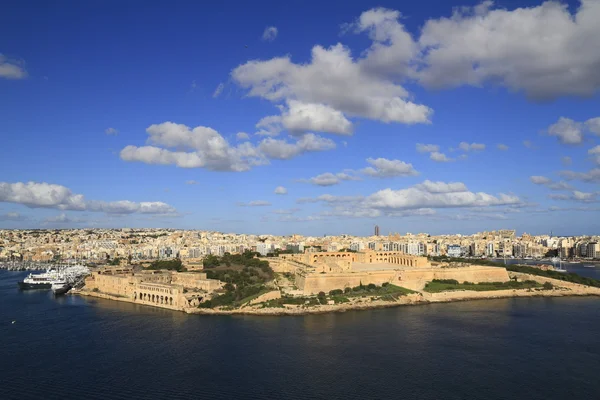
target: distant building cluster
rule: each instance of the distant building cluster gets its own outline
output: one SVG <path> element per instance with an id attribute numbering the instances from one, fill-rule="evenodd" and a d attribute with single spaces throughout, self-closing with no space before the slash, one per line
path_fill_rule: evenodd
<path id="1" fill-rule="evenodd" d="M 208 255 L 240 254 L 247 250 L 259 253 L 263 256 L 273 255 L 324 252 L 362 252 L 368 250 L 380 252 L 399 252 L 414 256 L 434 256 L 496 258 L 539 258 L 559 256 L 565 259 L 574 258 L 589 259 L 600 258 L 600 236 L 558 237 L 551 235 L 530 235 L 525 233 L 517 238 L 515 230 L 499 230 L 466 235 L 393 234 L 381 236 L 379 226 L 375 226 L 373 236 L 367 237 L 344 235 L 319 237 L 295 235 L 285 236 L 237 234 L 203 231 L 156 229 L 89 229 L 67 230 L 0 230 L 0 260 L 50 261 L 69 260 L 96 262 L 118 259 L 133 261 L 180 258 L 185 261 L 201 260 Z"/>

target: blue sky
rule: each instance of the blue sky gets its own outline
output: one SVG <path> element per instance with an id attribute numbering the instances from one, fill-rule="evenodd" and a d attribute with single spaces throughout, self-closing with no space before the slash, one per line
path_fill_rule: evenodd
<path id="1" fill-rule="evenodd" d="M 0 126 L 4 148 L 0 163 L 0 228 L 75 227 L 164 227 L 275 234 L 370 234 L 375 223 L 386 232 L 468 233 L 490 229 L 511 228 L 532 233 L 596 234 L 600 215 L 600 112 L 597 90 L 600 86 L 599 0 L 566 3 L 525 1 L 481 2 L 466 1 L 378 2 L 256 2 L 250 7 L 241 2 L 90 1 L 8 1 L 0 18 Z M 274 193 L 281 185 L 286 194 Z"/>

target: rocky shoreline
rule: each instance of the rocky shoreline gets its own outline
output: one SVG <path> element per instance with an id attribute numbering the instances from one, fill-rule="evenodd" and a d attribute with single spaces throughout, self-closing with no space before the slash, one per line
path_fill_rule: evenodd
<path id="1" fill-rule="evenodd" d="M 554 288 L 549 290 L 539 289 L 514 289 L 490 291 L 452 291 L 436 293 L 419 292 L 403 296 L 394 301 L 374 300 L 367 298 L 357 298 L 348 303 L 325 305 L 286 305 L 282 307 L 265 307 L 261 304 L 257 304 L 235 309 L 206 309 L 193 307 L 179 308 L 164 306 L 149 306 L 174 310 L 197 315 L 244 315 L 267 316 L 292 316 L 366 310 L 403 306 L 476 300 L 485 300 L 522 297 L 555 297 L 578 296 L 600 296 L 600 288 L 581 285 L 554 279 L 520 273 L 511 273 L 511 276 L 523 280 L 536 280 L 541 283 L 548 282 L 553 284 Z M 72 294 L 102 298 L 112 300 L 141 304 L 128 298 L 112 296 L 108 294 L 89 291 L 84 290 L 73 291 Z"/>

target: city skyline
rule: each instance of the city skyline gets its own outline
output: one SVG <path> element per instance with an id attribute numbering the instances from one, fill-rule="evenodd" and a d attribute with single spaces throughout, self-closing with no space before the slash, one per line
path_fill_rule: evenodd
<path id="1" fill-rule="evenodd" d="M 0 20 L 0 110 L 5 151 L 0 159 L 0 229 L 153 227 L 278 235 L 371 235 L 376 225 L 384 236 L 391 232 L 425 232 L 433 235 L 511 229 L 532 234 L 596 235 L 600 210 L 600 119 L 598 92 L 600 85 L 599 0 L 561 2 L 509 1 L 496 5 L 489 1 L 442 2 L 432 0 L 415 4 L 381 3 L 379 9 L 365 2 L 326 2 L 315 14 L 307 2 L 269 3 L 251 10 L 224 5 L 184 2 L 175 10 L 165 1 L 138 7 L 133 3 L 71 4 L 9 1 Z"/>

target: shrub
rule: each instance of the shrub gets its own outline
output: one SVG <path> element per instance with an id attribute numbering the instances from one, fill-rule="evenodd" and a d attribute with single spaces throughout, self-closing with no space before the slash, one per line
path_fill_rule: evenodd
<path id="1" fill-rule="evenodd" d="M 344 293 L 343 290 L 340 289 L 337 289 L 329 291 L 329 295 L 333 296 L 338 295 L 340 295 Z"/>
<path id="2" fill-rule="evenodd" d="M 380 286 L 385 287 L 387 287 L 389 284 L 389 282 L 385 282 Z"/>
<path id="3" fill-rule="evenodd" d="M 552 290 L 554 287 L 552 283 L 547 281 L 543 285 L 543 289 L 546 290 Z"/>
<path id="4" fill-rule="evenodd" d="M 370 283 L 372 284 L 368 284 L 367 287 L 368 290 L 373 290 L 377 289 L 377 285 Z"/>
<path id="5" fill-rule="evenodd" d="M 347 287 L 344 289 L 344 293 L 348 293 L 352 291 L 352 288 L 351 287 Z"/>

